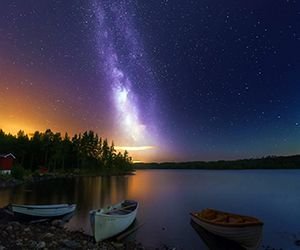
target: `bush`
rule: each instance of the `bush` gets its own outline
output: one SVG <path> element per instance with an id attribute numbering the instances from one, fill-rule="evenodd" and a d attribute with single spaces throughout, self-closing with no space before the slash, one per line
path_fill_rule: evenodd
<path id="1" fill-rule="evenodd" d="M 35 170 L 32 174 L 32 177 L 39 177 L 40 175 L 40 174 L 39 170 Z"/>
<path id="2" fill-rule="evenodd" d="M 5 181 L 11 179 L 11 176 L 8 174 L 4 174 L 0 173 L 0 181 Z"/>
<path id="3" fill-rule="evenodd" d="M 23 179 L 25 175 L 25 171 L 23 167 L 19 165 L 16 165 L 12 167 L 11 173 L 12 177 L 14 177 L 16 179 L 23 180 Z"/>

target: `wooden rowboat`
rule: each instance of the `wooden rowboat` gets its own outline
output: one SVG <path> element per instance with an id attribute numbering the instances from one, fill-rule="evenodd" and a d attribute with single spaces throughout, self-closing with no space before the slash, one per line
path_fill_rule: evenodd
<path id="1" fill-rule="evenodd" d="M 96 242 L 109 238 L 116 235 L 120 233 L 126 229 L 132 224 L 136 217 L 138 209 L 138 202 L 130 200 L 125 200 L 120 203 L 97 210 L 90 211 L 90 221 L 93 234 Z"/>
<path id="2" fill-rule="evenodd" d="M 261 241 L 262 235 L 263 223 L 258 219 L 253 217 L 235 214 L 219 211 L 212 209 L 205 209 L 199 212 L 195 212 L 191 213 L 191 217 L 193 221 L 208 231 L 214 234 L 236 242 L 246 249 L 249 250 L 253 250 L 257 249 Z"/>
<path id="3" fill-rule="evenodd" d="M 15 215 L 20 217 L 24 217 L 31 218 L 29 217 L 38 218 L 49 218 L 60 217 L 70 213 L 74 212 L 76 208 L 76 204 L 65 204 L 45 205 L 25 205 L 9 204 L 8 209 Z"/>

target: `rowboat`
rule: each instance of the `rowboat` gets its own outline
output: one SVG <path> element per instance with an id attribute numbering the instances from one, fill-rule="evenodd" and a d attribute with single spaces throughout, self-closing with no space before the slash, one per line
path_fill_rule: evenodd
<path id="1" fill-rule="evenodd" d="M 120 203 L 96 210 L 90 211 L 90 222 L 93 234 L 96 242 L 98 242 L 116 235 L 120 233 L 126 229 L 132 224 L 136 217 L 138 209 L 138 202 L 131 200 L 125 200 Z"/>
<path id="2" fill-rule="evenodd" d="M 24 217 L 45 218 L 49 218 L 60 217 L 70 213 L 74 212 L 76 208 L 76 204 L 64 204 L 44 205 L 25 205 L 9 204 L 8 209 L 15 215 L 20 217 Z"/>
<path id="3" fill-rule="evenodd" d="M 248 250 L 256 250 L 259 246 L 262 236 L 263 223 L 258 219 L 254 217 L 247 216 L 230 213 L 219 211 L 212 209 L 205 209 L 199 212 L 191 212 L 191 219 L 196 223 L 208 231 L 214 234 L 236 242 L 243 247 Z"/>

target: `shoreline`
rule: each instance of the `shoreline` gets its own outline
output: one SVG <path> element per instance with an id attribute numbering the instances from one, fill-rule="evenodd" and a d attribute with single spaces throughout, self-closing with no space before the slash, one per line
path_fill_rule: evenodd
<path id="1" fill-rule="evenodd" d="M 275 169 L 279 169 L 283 170 L 288 169 L 300 169 L 300 155 L 280 156 L 270 156 L 259 158 L 242 159 L 234 160 L 226 160 L 204 161 L 197 161 L 175 162 L 164 162 L 156 163 L 158 162 L 140 163 L 134 163 L 133 165 L 134 169 L 192 169 L 215 170 L 244 170 Z"/>
<path id="2" fill-rule="evenodd" d="M 0 250 L 13 249 L 96 249 L 103 249 L 107 250 L 122 249 L 126 249 L 130 250 L 137 249 L 141 250 L 145 249 L 142 244 L 134 241 L 122 242 L 105 241 L 96 243 L 91 235 L 87 235 L 80 231 L 70 231 L 65 228 L 64 225 L 67 221 L 55 219 L 54 220 L 25 222 L 16 220 L 12 215 L 7 214 L 4 210 L 0 208 Z"/>
<path id="3" fill-rule="evenodd" d="M 148 247 L 145 246 L 141 243 L 135 240 L 125 241 L 115 241 L 114 238 L 99 242 L 95 242 L 93 236 L 83 233 L 83 231 L 70 231 L 64 226 L 69 220 L 58 219 L 30 221 L 19 221 L 12 215 L 5 212 L 3 208 L 0 208 L 0 250 L 19 249 L 19 250 L 40 249 L 56 250 L 77 249 L 104 250 L 176 250 L 176 247 L 169 247 L 164 244 L 162 246 Z M 262 250 L 275 249 L 273 245 L 265 243 L 260 246 Z M 296 238 L 294 240 L 294 246 L 300 246 L 300 239 Z M 221 249 L 228 249 L 227 247 L 228 241 Z M 234 249 L 241 249 L 235 247 Z M 230 242 L 228 243 L 232 244 L 234 243 Z"/>
<path id="4" fill-rule="evenodd" d="M 57 179 L 64 178 L 88 177 L 97 176 L 104 177 L 113 176 L 117 176 L 134 175 L 135 173 L 134 174 L 135 170 L 130 172 L 119 172 L 111 173 L 107 172 L 97 173 L 86 173 L 82 174 L 64 173 L 65 174 L 58 173 L 54 173 L 35 176 L 30 176 L 26 177 L 22 180 L 17 179 L 12 177 L 13 176 L 9 176 L 9 178 L 1 178 L 1 175 L 0 178 L 0 190 L 3 189 L 8 188 L 12 188 L 19 185 L 30 183 L 34 183 L 44 181 Z"/>

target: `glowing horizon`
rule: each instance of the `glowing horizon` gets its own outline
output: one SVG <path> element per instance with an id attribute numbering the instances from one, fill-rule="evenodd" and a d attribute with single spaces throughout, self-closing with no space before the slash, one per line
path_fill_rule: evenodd
<path id="1" fill-rule="evenodd" d="M 118 150 L 127 150 L 128 152 L 131 151 L 141 151 L 148 150 L 156 148 L 155 146 L 115 146 L 115 149 Z"/>

